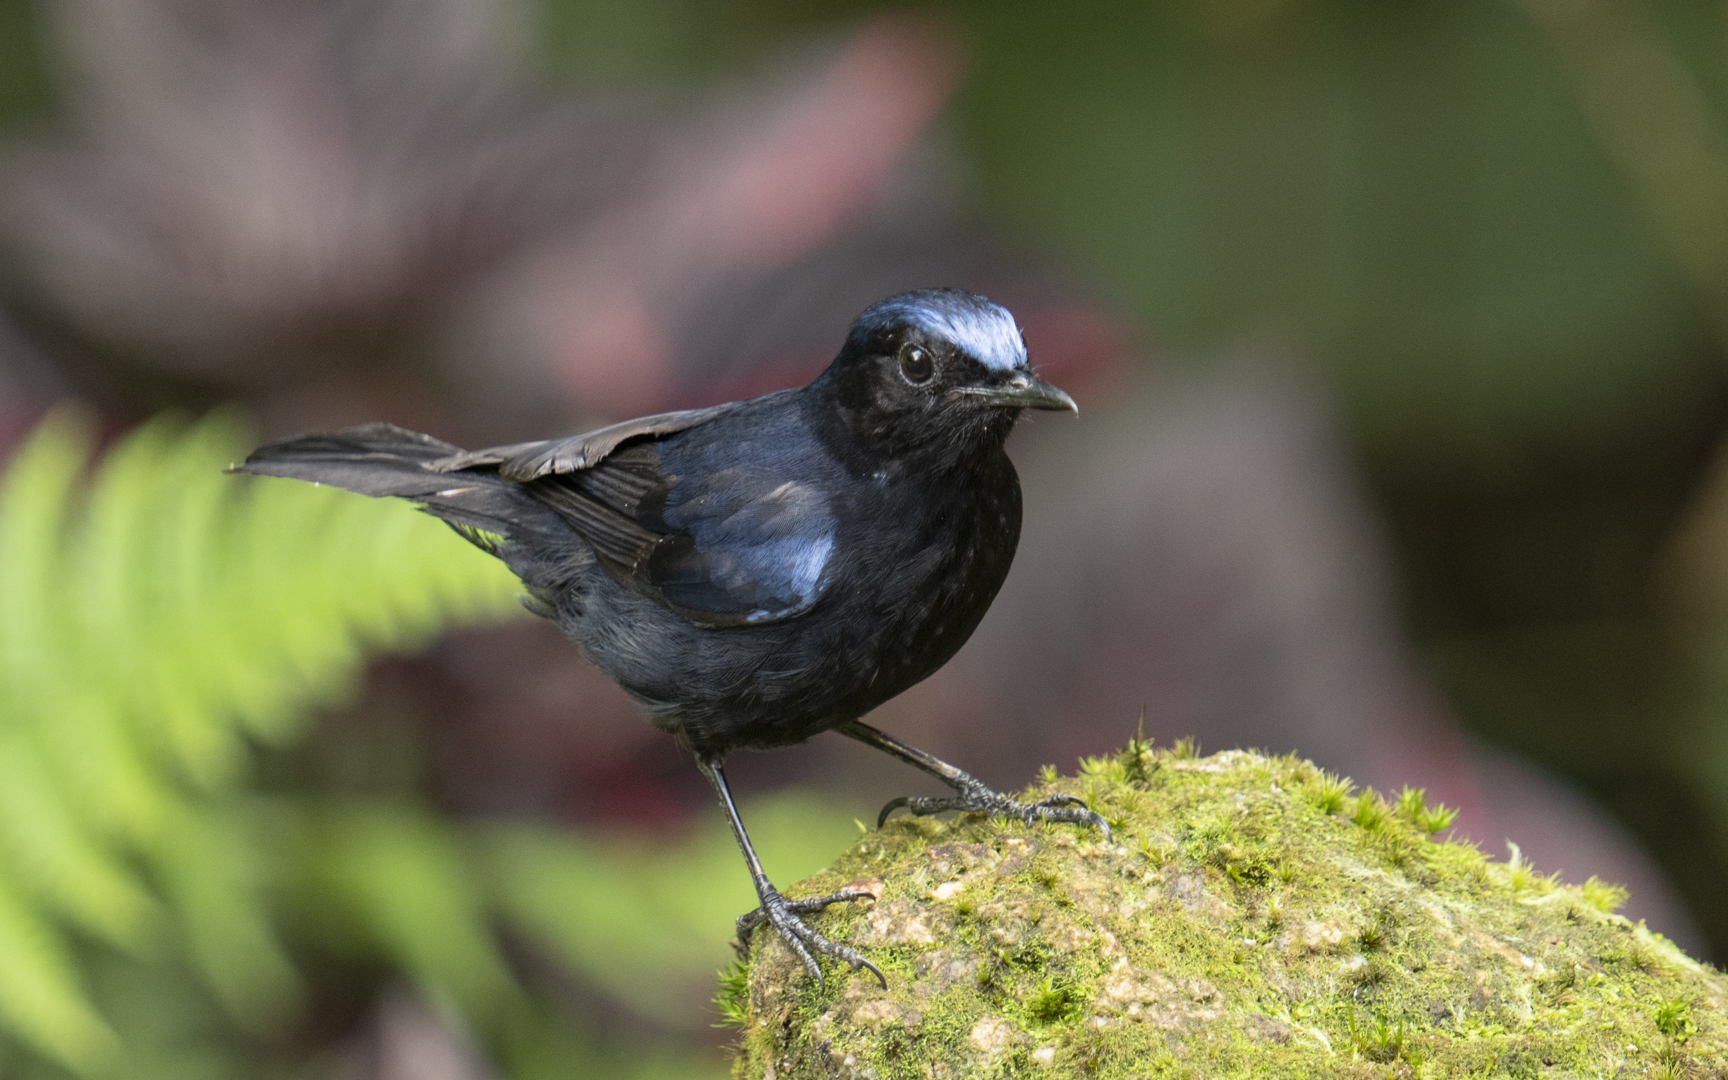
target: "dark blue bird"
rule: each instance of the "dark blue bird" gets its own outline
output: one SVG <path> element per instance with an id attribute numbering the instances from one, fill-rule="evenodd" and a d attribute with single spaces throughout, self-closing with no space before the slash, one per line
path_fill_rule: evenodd
<path id="1" fill-rule="evenodd" d="M 969 638 L 1002 584 L 1017 549 L 1022 492 L 1003 443 L 1024 408 L 1077 410 L 1071 397 L 1032 373 L 1022 335 L 1009 311 L 967 291 L 942 289 L 902 293 L 872 306 L 857 319 L 835 361 L 808 386 L 702 409 L 644 417 L 574 437 L 470 451 L 384 423 L 259 448 L 237 471 L 317 481 L 368 495 L 410 498 L 507 564 L 528 587 L 527 606 L 553 621 L 636 700 L 648 720 L 686 743 L 719 795 L 754 881 L 762 907 L 738 920 L 742 939 L 764 920 L 774 925 L 820 981 L 815 951 L 881 973 L 858 952 L 826 940 L 799 917 L 862 892 L 788 902 L 765 877 L 731 797 L 720 763 L 733 749 L 782 747 L 831 729 L 885 751 L 951 785 L 954 797 L 895 799 L 882 812 L 976 811 L 1013 818 L 1107 825 L 1071 796 L 1026 805 L 997 793 L 967 774 L 860 721 L 863 714 L 938 670 Z"/>

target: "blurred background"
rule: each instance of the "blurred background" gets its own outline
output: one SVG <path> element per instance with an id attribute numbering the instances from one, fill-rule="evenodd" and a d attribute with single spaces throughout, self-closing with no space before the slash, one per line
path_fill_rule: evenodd
<path id="1" fill-rule="evenodd" d="M 1293 751 L 1378 788 L 1425 787 L 1491 855 L 1513 840 L 1540 871 L 1627 883 L 1626 910 L 1706 960 L 1728 951 L 1728 11 L 1698 1 L 1486 0 L 1398 7 L 1333 0 L 882 4 L 709 0 L 0 0 L 0 615 L 0 1073 L 22 1076 L 447 1078 L 724 1075 L 729 1037 L 708 999 L 751 889 L 699 774 L 548 626 L 511 611 L 510 586 L 485 559 L 402 508 L 218 475 L 251 441 L 383 418 L 468 446 L 523 440 L 803 383 L 826 364 L 858 310 L 900 289 L 951 283 L 990 295 L 1019 316 L 1040 371 L 1081 401 L 1081 419 L 1031 417 L 1011 445 L 1028 493 L 1016 571 L 977 637 L 944 672 L 880 710 L 873 722 L 1010 790 L 1134 735 Z M 830 861 L 888 797 L 929 790 L 925 779 L 840 738 L 728 762 L 771 875 L 786 886 Z"/>

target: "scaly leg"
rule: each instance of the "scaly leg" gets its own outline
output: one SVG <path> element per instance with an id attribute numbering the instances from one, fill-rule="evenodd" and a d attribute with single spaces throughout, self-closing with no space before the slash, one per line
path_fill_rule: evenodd
<path id="1" fill-rule="evenodd" d="M 739 940 L 747 946 L 753 930 L 763 922 L 771 923 L 792 948 L 821 986 L 825 985 L 823 973 L 811 951 L 848 963 L 854 971 L 861 967 L 871 971 L 886 989 L 886 980 L 879 968 L 861 954 L 851 948 L 831 942 L 805 924 L 798 916 L 819 911 L 834 903 L 873 898 L 871 893 L 861 890 L 845 890 L 823 897 L 792 901 L 785 899 L 766 877 L 739 815 L 718 759 L 697 759 L 697 766 L 715 788 L 751 875 L 761 906 L 736 920 Z"/>
<path id="2" fill-rule="evenodd" d="M 883 824 L 894 809 L 904 806 L 914 815 L 929 815 L 949 810 L 982 812 L 991 816 L 1020 820 L 1030 824 L 1036 821 L 1067 822 L 1094 826 L 1101 830 L 1107 840 L 1111 838 L 1110 826 L 1099 815 L 1089 810 L 1083 800 L 1071 795 L 1059 795 L 1034 804 L 1025 804 L 995 791 L 962 770 L 859 721 L 851 721 L 833 730 L 890 754 L 940 779 L 957 792 L 954 797 L 900 797 L 889 802 L 879 814 L 878 827 Z"/>

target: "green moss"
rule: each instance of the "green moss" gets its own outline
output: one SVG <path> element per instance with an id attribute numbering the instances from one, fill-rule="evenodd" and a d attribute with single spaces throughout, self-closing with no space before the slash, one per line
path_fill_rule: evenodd
<path id="1" fill-rule="evenodd" d="M 1680 996 L 1661 1003 L 1655 1011 L 1652 1018 L 1655 1025 L 1662 1034 L 1679 1041 L 1685 1041 L 1689 1036 L 1697 1031 L 1697 1026 L 1691 1015 L 1693 999 L 1687 996 Z"/>
<path id="2" fill-rule="evenodd" d="M 1629 897 L 1627 890 L 1620 886 L 1602 882 L 1599 878 L 1591 876 L 1580 889 L 1582 899 L 1600 912 L 1611 913 L 1618 910 Z"/>
<path id="3" fill-rule="evenodd" d="M 749 1021 L 749 967 L 739 959 L 718 972 L 718 985 L 713 1001 L 721 1020 L 713 1026 L 747 1028 Z"/>
<path id="4" fill-rule="evenodd" d="M 1078 1015 L 1082 1005 L 1082 993 L 1072 982 L 1050 978 L 1045 978 L 1024 1006 L 1025 1015 L 1035 1023 L 1047 1025 L 1073 1018 Z"/>
<path id="5" fill-rule="evenodd" d="M 868 881 L 877 902 L 832 908 L 811 920 L 826 935 L 864 950 L 889 978 L 885 991 L 867 974 L 831 968 L 821 991 L 774 935 L 758 934 L 751 952 L 739 1078 L 1210 1077 L 1693 1076 L 1728 1070 L 1728 979 L 1684 956 L 1662 937 L 1613 914 L 1625 891 L 1593 881 L 1575 888 L 1538 873 L 1519 855 L 1498 864 L 1469 845 L 1429 839 L 1451 815 L 1410 789 L 1389 800 L 1297 760 L 1236 751 L 1197 759 L 1190 746 L 1160 752 L 1137 740 L 1119 755 L 1085 761 L 1080 778 L 1048 777 L 1024 798 L 1078 793 L 1116 825 L 1114 842 L 1077 827 L 899 817 L 865 837 L 829 871 L 787 891 L 797 897 Z"/>
<path id="6" fill-rule="evenodd" d="M 1430 835 L 1448 830 L 1456 820 L 1458 810 L 1440 805 L 1431 808 L 1426 805 L 1426 789 L 1413 789 L 1407 786 L 1402 791 L 1397 802 L 1397 813 L 1415 826 L 1420 832 Z"/>

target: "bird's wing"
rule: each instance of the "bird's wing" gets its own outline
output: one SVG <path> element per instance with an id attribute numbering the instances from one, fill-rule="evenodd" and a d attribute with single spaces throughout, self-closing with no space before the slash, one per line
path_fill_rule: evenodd
<path id="1" fill-rule="evenodd" d="M 524 486 L 553 509 L 591 546 L 614 579 L 660 601 L 696 625 L 715 627 L 775 622 L 803 612 L 816 601 L 825 583 L 822 573 L 832 548 L 834 528 L 827 499 L 813 487 L 733 467 L 708 468 L 705 458 L 721 454 L 673 455 L 683 459 L 670 466 L 654 443 L 640 443 L 621 449 L 580 472 L 544 476 Z"/>
<path id="2" fill-rule="evenodd" d="M 792 617 L 813 605 L 824 587 L 823 571 L 833 546 L 834 522 L 826 497 L 812 487 L 786 481 L 771 469 L 740 468 L 728 443 L 709 444 L 677 453 L 671 465 L 662 459 L 660 440 L 730 413 L 742 402 L 646 417 L 561 440 L 518 444 L 450 455 L 428 465 L 440 471 L 495 467 L 500 475 L 516 481 L 557 512 L 594 551 L 612 578 L 661 602 L 695 624 L 712 627 L 761 624 Z"/>
<path id="3" fill-rule="evenodd" d="M 647 579 L 672 608 L 700 625 L 721 626 L 775 622 L 798 615 L 815 604 L 829 583 L 825 570 L 835 547 L 835 519 L 828 499 L 817 486 L 731 467 L 682 479 L 670 490 L 658 516 L 671 530 L 650 556 L 646 569 Z"/>
<path id="4" fill-rule="evenodd" d="M 737 408 L 742 402 L 730 402 L 708 408 L 661 413 L 626 421 L 563 439 L 521 443 L 453 454 L 430 463 L 428 467 L 447 472 L 486 466 L 496 466 L 499 474 L 508 479 L 524 482 L 552 475 L 574 473 L 594 467 L 625 442 L 641 436 L 661 437 L 710 421 Z"/>

